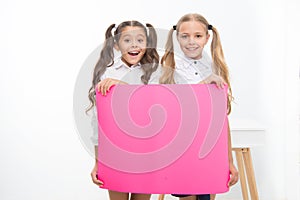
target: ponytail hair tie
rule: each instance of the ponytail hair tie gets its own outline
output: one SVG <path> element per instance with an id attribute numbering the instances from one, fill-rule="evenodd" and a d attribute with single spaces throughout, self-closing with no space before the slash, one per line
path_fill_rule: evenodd
<path id="1" fill-rule="evenodd" d="M 209 24 L 207 28 L 209 29 L 207 30 L 212 30 L 213 26 Z"/>
<path id="2" fill-rule="evenodd" d="M 175 24 L 173 27 L 173 30 L 176 30 L 177 26 Z"/>

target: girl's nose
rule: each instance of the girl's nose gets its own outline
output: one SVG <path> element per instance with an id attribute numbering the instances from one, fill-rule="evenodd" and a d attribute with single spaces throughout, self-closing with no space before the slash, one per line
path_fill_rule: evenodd
<path id="1" fill-rule="evenodd" d="M 189 40 L 189 44 L 194 44 L 195 42 L 194 38 L 192 37 L 190 37 Z"/>
<path id="2" fill-rule="evenodd" d="M 136 40 L 132 40 L 132 42 L 131 46 L 133 47 L 137 47 L 137 41 Z"/>

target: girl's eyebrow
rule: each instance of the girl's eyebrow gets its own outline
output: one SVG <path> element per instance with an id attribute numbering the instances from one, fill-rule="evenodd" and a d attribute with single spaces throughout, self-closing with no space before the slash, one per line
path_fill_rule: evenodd
<path id="1" fill-rule="evenodd" d="M 127 33 L 126 35 L 126 32 L 123 36 L 124 37 L 128 37 L 126 36 L 131 37 L 132 37 L 132 35 Z M 144 34 L 140 34 L 136 35 L 139 36 L 146 37 Z"/>
<path id="2" fill-rule="evenodd" d="M 130 34 L 126 34 L 126 33 L 122 36 L 124 37 L 131 36 Z"/>
<path id="3" fill-rule="evenodd" d="M 146 37 L 144 34 L 140 34 L 136 35 L 139 36 Z"/>

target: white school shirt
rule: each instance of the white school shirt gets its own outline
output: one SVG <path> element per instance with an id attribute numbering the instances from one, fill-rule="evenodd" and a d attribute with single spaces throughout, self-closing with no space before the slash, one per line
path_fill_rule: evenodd
<path id="1" fill-rule="evenodd" d="M 175 61 L 175 75 L 174 79 L 177 84 L 196 84 L 200 82 L 206 78 L 213 73 L 212 61 L 208 54 L 207 53 L 203 51 L 202 56 L 202 58 L 197 60 L 192 59 L 185 56 L 181 56 L 180 58 L 176 58 Z"/>
<path id="2" fill-rule="evenodd" d="M 107 78 L 111 78 L 123 81 L 129 84 L 143 84 L 142 80 L 141 82 L 141 77 L 144 73 L 140 63 L 136 65 L 130 67 L 125 64 L 121 59 L 119 59 L 115 61 L 115 63 L 110 67 L 108 67 L 100 79 L 103 80 Z M 98 126 L 97 113 L 95 106 L 92 112 L 91 124 L 93 133 L 91 139 L 92 144 L 95 146 L 99 145 L 98 144 Z M 161 70 L 159 67 L 152 75 L 149 80 L 148 84 L 158 84 Z"/>

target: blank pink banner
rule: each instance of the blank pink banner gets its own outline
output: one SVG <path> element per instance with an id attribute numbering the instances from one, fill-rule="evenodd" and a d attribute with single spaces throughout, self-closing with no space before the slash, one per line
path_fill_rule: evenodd
<path id="1" fill-rule="evenodd" d="M 205 85 L 201 84 L 191 85 L 185 84 L 181 85 L 119 85 L 112 87 L 106 97 L 98 93 L 96 95 L 98 118 L 99 141 L 98 150 L 98 178 L 104 182 L 104 188 L 111 190 L 123 192 L 163 194 L 173 193 L 180 194 L 203 194 L 222 193 L 228 191 L 227 184 L 229 177 L 228 148 L 227 144 L 228 140 L 227 103 L 227 88 L 219 89 L 214 85 Z"/>

